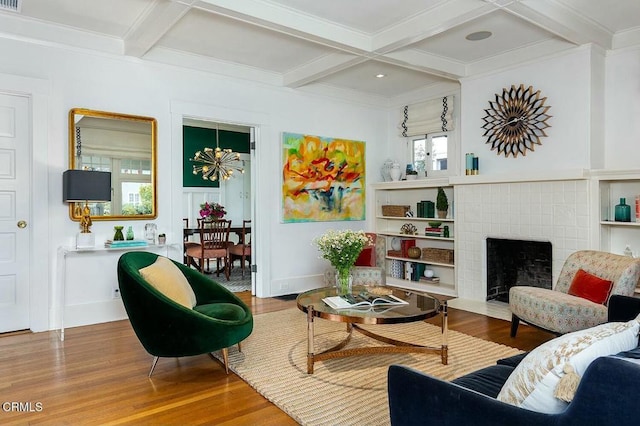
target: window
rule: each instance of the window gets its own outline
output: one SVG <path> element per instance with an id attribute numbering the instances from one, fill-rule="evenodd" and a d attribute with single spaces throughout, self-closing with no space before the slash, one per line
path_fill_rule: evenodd
<path id="1" fill-rule="evenodd" d="M 110 203 L 91 203 L 90 207 L 94 216 L 110 215 L 112 211 L 121 212 L 123 216 L 143 214 L 152 214 L 151 160 L 144 158 L 129 158 L 105 157 L 94 155 L 82 155 L 78 165 L 89 170 L 112 171 L 112 199 Z"/>
<path id="2" fill-rule="evenodd" d="M 446 132 L 442 133 L 427 135 L 423 138 L 413 140 L 413 162 L 415 170 L 417 170 L 419 176 L 424 176 L 424 171 L 429 176 L 441 174 L 445 174 L 448 170 L 449 138 Z"/>

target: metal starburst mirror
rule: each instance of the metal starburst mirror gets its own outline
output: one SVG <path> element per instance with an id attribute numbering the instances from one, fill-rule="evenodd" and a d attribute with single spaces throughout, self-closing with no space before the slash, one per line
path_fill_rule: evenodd
<path id="1" fill-rule="evenodd" d="M 498 155 L 502 154 L 506 157 L 513 155 L 514 159 L 519 154 L 526 155 L 527 150 L 534 151 L 535 145 L 541 145 L 540 138 L 547 136 L 544 129 L 551 127 L 546 121 L 553 116 L 546 114 L 550 107 L 545 105 L 546 97 L 541 97 L 540 91 L 534 91 L 532 86 L 526 88 L 521 83 L 519 87 L 512 85 L 510 89 L 504 88 L 502 94 L 495 94 L 495 100 L 489 102 L 490 107 L 485 109 L 486 115 L 483 119 L 485 123 L 482 127 L 485 131 L 483 136 L 487 137 L 486 143 L 491 145 L 491 150 L 496 150 Z"/>

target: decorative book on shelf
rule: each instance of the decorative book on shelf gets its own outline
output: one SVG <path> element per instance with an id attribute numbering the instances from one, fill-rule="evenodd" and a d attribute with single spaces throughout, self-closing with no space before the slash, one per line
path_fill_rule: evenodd
<path id="1" fill-rule="evenodd" d="M 366 295 L 363 293 L 356 295 L 348 294 L 344 296 L 336 296 L 323 298 L 323 301 L 329 306 L 335 309 L 358 309 L 382 306 L 399 306 L 408 304 L 409 303 L 392 295 L 385 295 L 381 296 L 373 295 Z"/>
<path id="2" fill-rule="evenodd" d="M 435 205 L 433 201 L 418 201 L 417 206 L 416 213 L 417 211 L 417 217 L 422 218 L 435 218 Z"/>
<path id="3" fill-rule="evenodd" d="M 416 240 L 414 239 L 404 239 L 402 240 L 401 241 L 401 257 L 405 258 L 409 258 L 408 252 L 408 248 L 416 246 Z"/>
<path id="4" fill-rule="evenodd" d="M 443 228 L 439 227 L 429 227 L 425 228 L 425 236 L 429 236 L 442 237 L 444 236 Z"/>
<path id="5" fill-rule="evenodd" d="M 147 240 L 128 240 L 118 241 L 106 240 L 105 245 L 106 248 L 117 248 L 140 247 L 144 247 L 148 246 Z"/>

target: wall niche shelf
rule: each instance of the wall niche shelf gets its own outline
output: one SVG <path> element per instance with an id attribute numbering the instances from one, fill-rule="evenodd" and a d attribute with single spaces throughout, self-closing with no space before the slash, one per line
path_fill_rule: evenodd
<path id="1" fill-rule="evenodd" d="M 624 254 L 625 247 L 629 246 L 635 256 L 640 255 L 640 222 L 636 222 L 635 207 L 635 200 L 640 194 L 640 170 L 609 170 L 605 171 L 593 171 L 592 192 L 597 195 L 593 213 L 599 220 L 598 225 L 598 231 L 595 236 L 599 242 L 600 250 L 606 251 L 618 254 Z M 622 222 L 612 220 L 614 216 L 614 206 L 619 204 L 621 198 L 625 198 L 631 209 L 631 222 Z"/>

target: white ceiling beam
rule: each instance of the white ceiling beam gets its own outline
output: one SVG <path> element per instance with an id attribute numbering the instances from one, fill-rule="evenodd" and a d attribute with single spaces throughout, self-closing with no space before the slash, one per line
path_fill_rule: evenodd
<path id="1" fill-rule="evenodd" d="M 364 62 L 368 60 L 366 57 L 358 56 L 346 53 L 340 52 L 324 56 L 284 74 L 283 77 L 283 85 L 287 87 L 294 88 L 300 87 L 318 80 L 345 69 Z"/>
<path id="2" fill-rule="evenodd" d="M 567 41 L 559 39 L 549 39 L 542 42 L 516 49 L 504 52 L 466 65 L 466 75 L 471 76 L 480 75 L 488 73 L 494 73 L 498 70 L 508 69 L 509 67 L 518 66 L 528 63 L 535 62 L 560 52 L 565 52 L 570 48 L 575 48 L 572 44 Z"/>
<path id="3" fill-rule="evenodd" d="M 580 15 L 563 5 L 553 0 L 523 0 L 505 6 L 502 10 L 517 16 L 549 31 L 566 40 L 578 45 L 593 43 L 598 45 L 608 50 L 613 48 L 613 35 L 605 29 Z"/>
<path id="4" fill-rule="evenodd" d="M 189 11 L 190 6 L 182 2 L 168 1 L 154 1 L 134 24 L 124 38 L 124 54 L 129 56 L 140 57 L 144 56 L 173 26 L 177 22 Z"/>
<path id="5" fill-rule="evenodd" d="M 72 47 L 91 50 L 111 54 L 118 55 L 122 54 L 123 44 L 121 39 L 90 32 L 66 26 L 58 25 L 50 22 L 26 18 L 20 15 L 0 13 L 0 38 L 10 39 L 31 42 L 43 45 L 57 45 L 65 47 L 71 46 Z"/>
<path id="6" fill-rule="evenodd" d="M 463 63 L 445 58 L 422 51 L 409 49 L 392 52 L 375 58 L 375 60 L 427 73 L 448 79 L 458 79 L 466 76 L 466 69 Z"/>
<path id="7" fill-rule="evenodd" d="M 193 3 L 194 7 L 220 15 L 225 16 L 316 43 L 342 50 L 355 53 L 370 52 L 371 48 L 371 39 L 369 35 L 305 14 L 272 3 L 259 0 L 198 0 Z"/>
<path id="8" fill-rule="evenodd" d="M 496 10 L 495 6 L 475 0 L 449 0 L 427 11 L 399 23 L 388 29 L 381 32 L 373 37 L 372 46 L 372 51 L 381 54 L 398 49 L 423 40 L 446 31 L 452 28 L 482 16 Z"/>
<path id="9" fill-rule="evenodd" d="M 618 49 L 630 47 L 640 45 L 640 28 L 635 28 L 626 31 L 622 31 L 614 35 L 613 40 L 613 48 Z"/>

